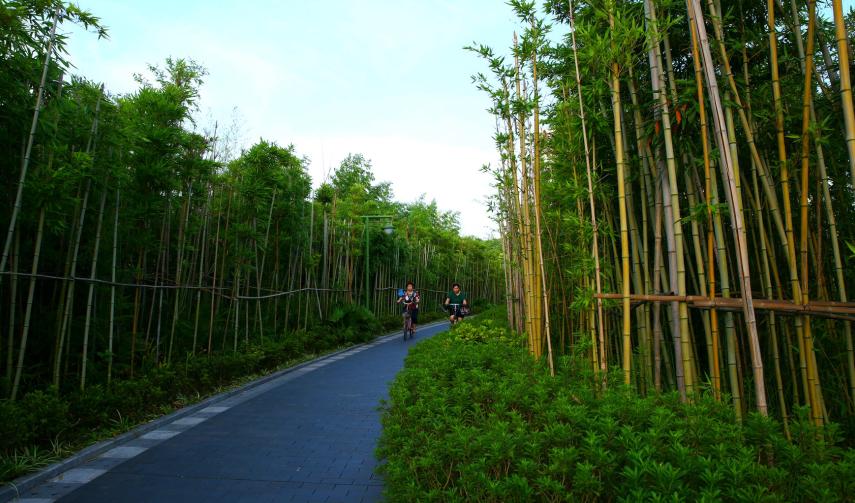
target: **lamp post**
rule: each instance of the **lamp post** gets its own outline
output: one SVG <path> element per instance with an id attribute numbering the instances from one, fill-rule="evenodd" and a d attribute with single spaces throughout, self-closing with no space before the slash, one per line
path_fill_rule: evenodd
<path id="1" fill-rule="evenodd" d="M 365 215 L 361 217 L 365 220 L 364 224 L 365 242 L 365 307 L 370 310 L 369 270 L 370 260 L 370 252 L 368 228 L 370 220 L 388 220 L 388 222 L 383 228 L 383 232 L 388 235 L 393 234 L 394 230 L 391 224 L 391 222 L 394 217 L 393 215 Z"/>

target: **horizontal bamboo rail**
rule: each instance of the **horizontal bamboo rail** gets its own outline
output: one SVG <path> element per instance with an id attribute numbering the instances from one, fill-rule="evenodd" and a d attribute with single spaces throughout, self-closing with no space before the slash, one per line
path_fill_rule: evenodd
<path id="1" fill-rule="evenodd" d="M 768 310 L 796 315 L 807 315 L 842 320 L 855 321 L 855 302 L 812 301 L 804 305 L 794 303 L 790 301 L 769 299 L 755 299 L 753 301 L 755 309 Z M 730 311 L 742 310 L 744 301 L 740 298 L 730 298 L 716 297 L 711 299 L 705 296 L 693 295 L 684 296 L 665 294 L 646 295 L 642 294 L 630 294 L 630 300 L 635 304 L 651 302 L 686 302 L 690 308 L 705 309 L 713 308 Z M 621 294 L 615 293 L 604 293 L 602 294 L 593 294 L 594 298 L 619 300 L 623 298 Z"/>
<path id="2" fill-rule="evenodd" d="M 22 272 L 2 271 L 0 276 L 16 276 L 52 280 L 91 283 L 107 286 L 111 286 L 140 289 L 163 290 L 200 290 L 230 300 L 263 300 L 305 292 L 324 292 L 347 293 L 351 291 L 347 289 L 313 288 L 308 287 L 285 291 L 281 291 L 262 288 L 261 290 L 271 293 L 266 295 L 256 296 L 236 295 L 229 295 L 222 292 L 228 292 L 233 287 L 215 287 L 208 285 L 197 286 L 184 284 L 167 284 L 127 283 L 111 281 L 88 277 L 68 276 L 60 276 L 45 274 L 35 274 Z"/>
<path id="3" fill-rule="evenodd" d="M 423 288 L 416 288 L 415 291 L 421 292 L 438 293 L 444 294 L 448 291 L 435 290 Z M 379 287 L 374 290 L 379 291 L 397 291 L 401 287 Z"/>

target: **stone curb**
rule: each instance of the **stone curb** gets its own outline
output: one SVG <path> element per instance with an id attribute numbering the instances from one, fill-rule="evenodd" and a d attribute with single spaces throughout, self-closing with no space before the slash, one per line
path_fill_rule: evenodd
<path id="1" fill-rule="evenodd" d="M 79 466 L 107 451 L 130 440 L 132 440 L 173 421 L 192 414 L 238 394 L 243 393 L 294 371 L 359 347 L 366 346 L 380 341 L 384 342 L 401 336 L 400 329 L 375 338 L 368 342 L 353 345 L 275 372 L 231 390 L 211 396 L 195 404 L 190 405 L 141 425 L 131 430 L 109 439 L 98 442 L 33 474 L 23 476 L 4 485 L 0 490 L 0 503 L 12 501 L 31 489 L 44 483 L 62 473 Z M 421 326 L 422 329 L 449 322 L 441 319 Z"/>

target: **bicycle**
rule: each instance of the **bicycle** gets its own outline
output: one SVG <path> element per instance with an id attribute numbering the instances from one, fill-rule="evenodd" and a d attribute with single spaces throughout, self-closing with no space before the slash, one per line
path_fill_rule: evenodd
<path id="1" fill-rule="evenodd" d="M 448 310 L 453 320 L 450 321 L 450 325 L 452 326 L 462 320 L 468 309 L 466 305 L 465 305 L 451 303 L 447 304 Z"/>
<path id="2" fill-rule="evenodd" d="M 412 326 L 412 311 L 415 310 L 416 306 L 415 302 L 405 302 L 405 308 L 403 314 L 403 340 L 406 341 L 408 337 L 410 338 L 414 338 L 414 332 Z"/>

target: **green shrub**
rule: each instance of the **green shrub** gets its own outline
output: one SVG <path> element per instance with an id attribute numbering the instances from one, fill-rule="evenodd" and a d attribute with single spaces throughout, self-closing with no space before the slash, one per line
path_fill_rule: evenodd
<path id="1" fill-rule="evenodd" d="M 8 400 L 0 400 L 0 452 L 10 450 L 14 447 L 20 444 L 27 444 L 30 440 L 30 434 L 23 413 L 16 404 Z"/>
<path id="2" fill-rule="evenodd" d="M 63 432 L 70 427 L 68 403 L 52 392 L 37 391 L 28 394 L 18 403 L 18 408 L 23 417 L 28 433 L 29 440 L 38 444 L 47 445 Z"/>
<path id="3" fill-rule="evenodd" d="M 739 426 L 729 406 L 703 395 L 690 404 L 681 403 L 676 393 L 641 397 L 618 386 L 603 392 L 593 385 L 585 359 L 571 356 L 557 360 L 555 378 L 550 377 L 544 365 L 532 359 L 517 337 L 504 330 L 493 312 L 456 326 L 452 331 L 415 345 L 393 384 L 382 416 L 383 430 L 378 451 L 390 501 L 824 501 L 851 501 L 855 492 L 855 452 L 836 447 L 834 429 L 815 430 L 804 412 L 794 420 L 794 443 L 786 441 L 777 422 L 752 414 Z"/>
<path id="4" fill-rule="evenodd" d="M 381 332 L 383 328 L 380 322 L 373 315 L 370 311 L 359 305 L 350 304 L 342 306 L 336 308 L 330 316 L 328 321 L 324 324 L 330 334 L 340 343 L 356 343 L 367 342 Z"/>
<path id="5" fill-rule="evenodd" d="M 480 316 L 467 320 L 466 322 L 455 325 L 452 330 L 456 338 L 462 342 L 483 343 L 492 341 L 515 346 L 519 346 L 524 343 L 524 339 L 520 334 L 516 334 L 508 328 L 505 309 L 500 307 L 492 307 Z"/>

